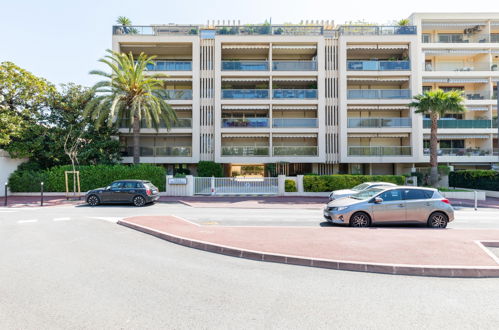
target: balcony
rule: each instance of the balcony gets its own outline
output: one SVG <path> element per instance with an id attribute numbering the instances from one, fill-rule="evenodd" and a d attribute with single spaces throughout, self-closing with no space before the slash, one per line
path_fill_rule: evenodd
<path id="1" fill-rule="evenodd" d="M 192 71 L 192 61 L 154 61 L 154 64 L 149 63 L 146 66 L 147 71 Z"/>
<path id="2" fill-rule="evenodd" d="M 269 90 L 267 89 L 222 89 L 222 99 L 268 99 L 269 97 Z"/>
<path id="3" fill-rule="evenodd" d="M 473 148 L 441 148 L 437 150 L 437 152 L 439 156 L 485 156 L 492 155 L 492 151 L 487 149 Z M 425 156 L 429 156 L 430 154 L 430 149 L 426 147 L 423 151 L 423 152 Z"/>
<path id="4" fill-rule="evenodd" d="M 133 25 L 135 26 L 113 26 L 113 35 L 198 35 L 199 31 L 199 26 L 195 25 L 177 25 L 139 26 Z"/>
<path id="5" fill-rule="evenodd" d="M 175 89 L 173 90 L 164 90 L 164 94 L 166 99 L 173 100 L 192 100 L 193 97 L 192 90 L 188 89 Z"/>
<path id="6" fill-rule="evenodd" d="M 347 69 L 350 71 L 403 71 L 410 70 L 410 61 L 403 60 L 399 61 L 367 61 L 347 60 Z"/>
<path id="7" fill-rule="evenodd" d="M 491 42 L 491 38 L 489 34 L 469 34 L 471 35 L 460 33 L 440 33 L 437 35 L 433 35 L 424 34 L 423 43 L 487 43 Z"/>
<path id="8" fill-rule="evenodd" d="M 348 156 L 411 156 L 411 146 L 348 146 Z"/>
<path id="9" fill-rule="evenodd" d="M 417 30 L 416 26 L 370 26 L 344 25 L 339 27 L 339 33 L 342 35 L 413 35 L 417 34 Z"/>
<path id="10" fill-rule="evenodd" d="M 222 118 L 222 128 L 267 128 L 269 125 L 269 118 Z"/>
<path id="11" fill-rule="evenodd" d="M 191 128 L 192 126 L 192 119 L 190 118 L 177 118 L 177 120 L 174 124 L 173 122 L 171 128 Z M 129 128 L 128 121 L 128 119 L 123 119 L 120 123 L 119 128 Z M 141 122 L 140 128 L 154 128 L 153 126 L 149 127 L 144 119 L 142 119 Z M 159 128 L 166 128 L 166 125 L 162 119 L 161 121 L 160 119 Z"/>
<path id="12" fill-rule="evenodd" d="M 273 155 L 276 156 L 317 156 L 317 152 L 318 150 L 317 146 L 274 146 L 273 149 Z"/>
<path id="13" fill-rule="evenodd" d="M 225 71 L 268 71 L 269 69 L 269 65 L 268 61 L 222 61 L 222 70 Z"/>
<path id="14" fill-rule="evenodd" d="M 324 29 L 322 26 L 304 25 L 277 25 L 263 24 L 259 25 L 221 26 L 216 26 L 216 34 L 219 35 L 293 35 L 297 36 L 316 35 L 324 35 Z"/>
<path id="15" fill-rule="evenodd" d="M 398 127 L 411 128 L 411 118 L 391 117 L 393 118 L 348 118 L 348 128 L 385 128 Z"/>
<path id="16" fill-rule="evenodd" d="M 473 120 L 450 120 L 442 119 L 438 121 L 438 128 L 447 129 L 463 129 L 470 128 L 468 129 L 483 128 L 491 128 L 494 126 L 492 120 L 479 120 L 481 119 Z M 423 119 L 423 128 L 431 128 L 431 120 L 427 119 Z"/>
<path id="17" fill-rule="evenodd" d="M 277 71 L 317 71 L 317 62 L 315 61 L 273 61 L 272 64 L 272 70 Z"/>
<path id="18" fill-rule="evenodd" d="M 274 89 L 273 92 L 273 98 L 276 99 L 317 99 L 317 89 Z"/>
<path id="19" fill-rule="evenodd" d="M 317 128 L 317 118 L 273 118 L 273 127 L 276 128 Z"/>
<path id="20" fill-rule="evenodd" d="M 407 89 L 363 89 L 359 90 L 355 89 L 349 89 L 347 95 L 347 99 L 412 99 L 411 90 Z"/>
<path id="21" fill-rule="evenodd" d="M 269 156 L 269 147 L 267 146 L 222 146 L 222 156 Z"/>
<path id="22" fill-rule="evenodd" d="M 492 71 L 492 68 L 488 64 L 482 63 L 475 63 L 473 66 L 465 65 L 461 63 L 451 62 L 446 62 L 440 61 L 434 64 L 427 63 L 425 66 L 425 71 L 450 71 L 459 72 L 482 71 Z"/>
<path id="23" fill-rule="evenodd" d="M 157 146 L 156 147 L 152 146 L 140 146 L 140 156 L 149 157 L 191 157 L 192 153 L 190 146 L 163 147 Z M 133 146 L 127 146 L 124 156 L 133 156 Z"/>

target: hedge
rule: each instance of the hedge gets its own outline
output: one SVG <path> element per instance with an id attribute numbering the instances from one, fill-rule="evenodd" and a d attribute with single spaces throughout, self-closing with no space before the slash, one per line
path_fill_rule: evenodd
<path id="1" fill-rule="evenodd" d="M 305 175 L 303 181 L 305 192 L 327 192 L 342 189 L 349 189 L 364 182 L 380 181 L 393 183 L 401 185 L 405 184 L 405 177 L 401 175 L 400 176 L 396 175 L 336 175 L 314 176 Z"/>
<path id="2" fill-rule="evenodd" d="M 449 186 L 452 187 L 467 188 L 487 190 L 495 191 L 499 191 L 499 172 L 491 170 L 464 170 L 462 171 L 450 172 L 449 177 Z"/>
<path id="3" fill-rule="evenodd" d="M 296 183 L 294 180 L 286 179 L 285 182 L 285 192 L 297 192 L 297 188 Z"/>
<path id="4" fill-rule="evenodd" d="M 200 177 L 223 177 L 223 168 L 221 164 L 213 162 L 214 161 L 200 161 L 197 165 L 197 175 Z"/>
<path id="5" fill-rule="evenodd" d="M 80 173 L 80 187 L 82 192 L 101 187 L 105 187 L 115 180 L 132 179 L 148 180 L 158 187 L 160 191 L 165 191 L 166 170 L 162 167 L 144 164 L 130 165 L 106 165 L 84 166 L 78 166 L 77 169 Z M 11 174 L 9 178 L 9 187 L 12 192 L 40 192 L 40 182 L 44 181 L 44 191 L 49 192 L 65 192 L 65 176 L 64 172 L 73 170 L 71 166 L 57 166 L 55 167 L 41 171 L 28 171 L 18 170 Z M 68 174 L 70 189 L 72 185 L 72 176 Z"/>

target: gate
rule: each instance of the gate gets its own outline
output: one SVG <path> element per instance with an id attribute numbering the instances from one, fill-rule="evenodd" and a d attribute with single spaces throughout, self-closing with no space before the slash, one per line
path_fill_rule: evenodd
<path id="1" fill-rule="evenodd" d="M 232 177 L 220 178 L 211 178 L 195 177 L 195 194 L 220 195 L 274 195 L 278 194 L 278 178 L 273 177 L 259 178 Z"/>
<path id="2" fill-rule="evenodd" d="M 211 195 L 211 184 L 212 178 L 210 177 L 195 177 L 194 180 L 194 194 L 199 195 Z"/>

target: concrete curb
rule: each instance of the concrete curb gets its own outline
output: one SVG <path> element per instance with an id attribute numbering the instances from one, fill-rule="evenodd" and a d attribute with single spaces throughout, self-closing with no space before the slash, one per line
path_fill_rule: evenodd
<path id="1" fill-rule="evenodd" d="M 203 241 L 195 240 L 159 231 L 145 226 L 141 226 L 121 219 L 118 224 L 162 239 L 176 244 L 201 250 L 225 255 L 253 260 L 322 268 L 330 269 L 399 275 L 471 278 L 499 277 L 499 266 L 495 267 L 436 266 L 420 265 L 370 263 L 340 260 L 318 259 L 297 256 L 267 253 L 264 252 L 241 249 L 229 246 L 225 246 Z"/>

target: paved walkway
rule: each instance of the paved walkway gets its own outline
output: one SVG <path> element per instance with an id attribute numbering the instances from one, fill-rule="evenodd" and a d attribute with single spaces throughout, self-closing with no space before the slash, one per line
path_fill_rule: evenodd
<path id="1" fill-rule="evenodd" d="M 465 277 L 483 277 L 490 276 L 499 277 L 499 260 L 486 246 L 499 247 L 499 230 L 467 230 L 451 229 L 439 230 L 412 228 L 376 228 L 362 229 L 336 226 L 319 228 L 291 227 L 257 227 L 203 226 L 172 216 L 143 216 L 124 219 L 118 223 L 175 243 L 203 250 L 256 260 L 347 270 L 414 275 Z"/>

